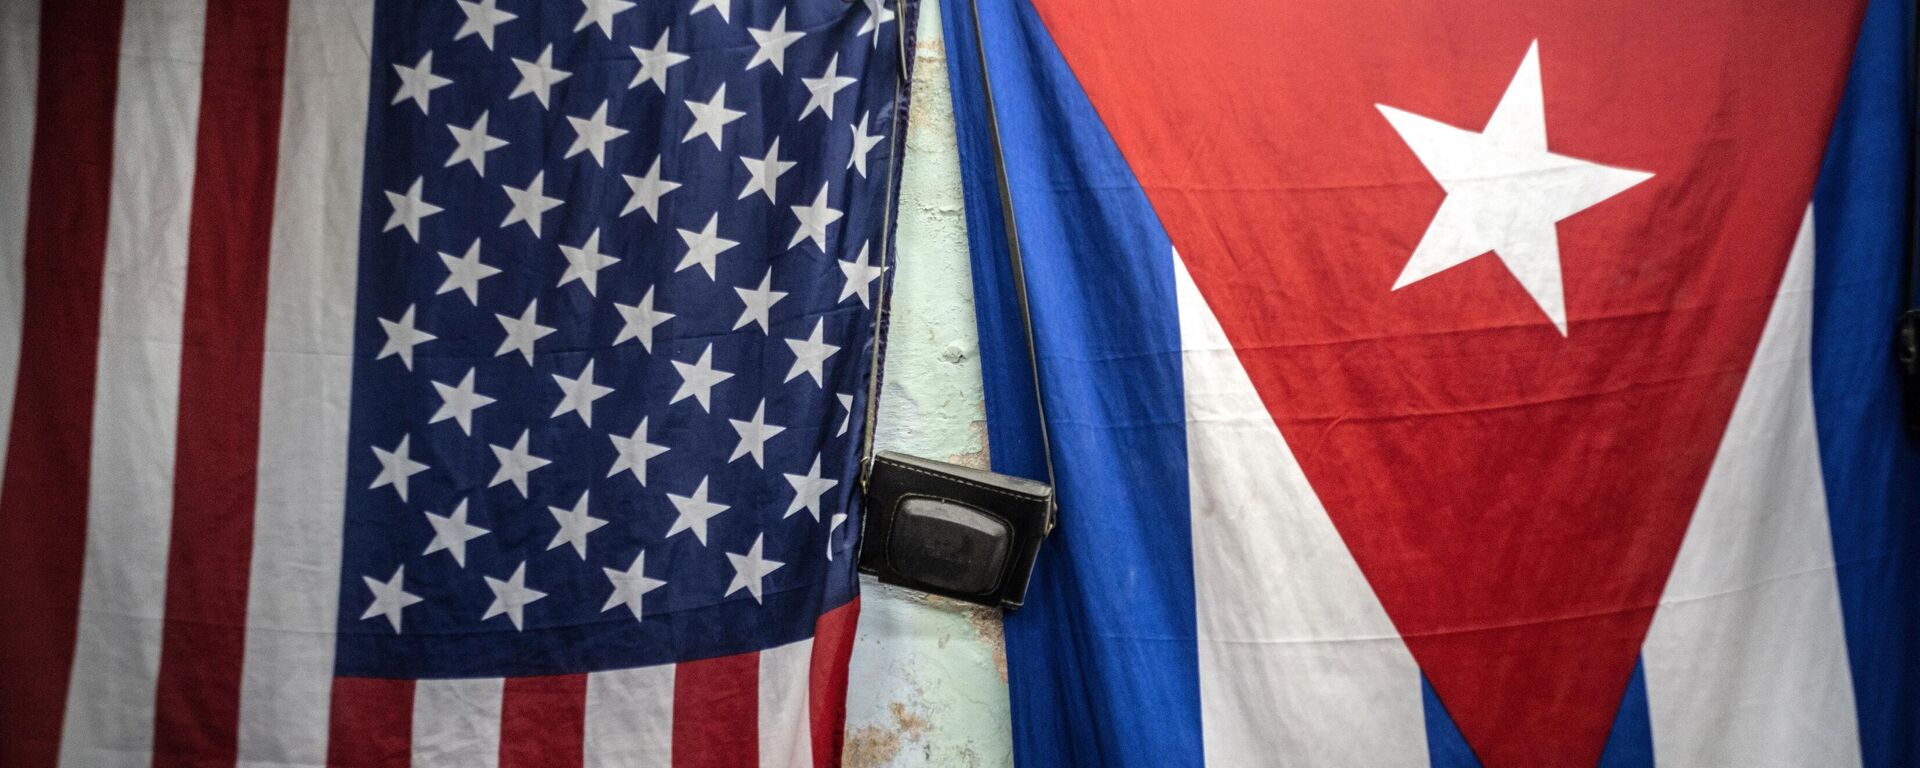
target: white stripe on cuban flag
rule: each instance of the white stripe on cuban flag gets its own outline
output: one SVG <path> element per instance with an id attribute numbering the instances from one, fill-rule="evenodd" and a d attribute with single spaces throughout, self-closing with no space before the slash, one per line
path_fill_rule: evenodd
<path id="1" fill-rule="evenodd" d="M 1642 650 L 1657 765 L 1840 766 L 1861 764 L 1860 746 L 1813 409 L 1811 358 L 1814 259 L 1813 212 L 1810 208 L 1802 223 L 1763 334 Z"/>
<path id="2" fill-rule="evenodd" d="M 38 61 L 39 8 L 37 3 L 9 3 L 0 6 L 0 104 L 16 105 L 0 112 L 0 467 L 4 467 L 11 426 L 12 407 L 18 376 L 24 291 L 25 225 L 28 201 L 35 117 L 35 110 L 21 106 L 35 104 Z"/>
<path id="3" fill-rule="evenodd" d="M 1182 368 L 1187 421 L 1202 728 L 1207 762 L 1216 765 L 1256 765 L 1272 760 L 1276 744 L 1305 765 L 1424 766 L 1428 757 L 1419 669 L 1307 481 L 1221 327 L 1176 252 L 1173 259 L 1182 344 Z"/>
<path id="4" fill-rule="evenodd" d="M 145 0 L 126 4 L 122 33 L 95 391 L 86 542 L 76 644 L 62 735 L 61 764 L 80 768 L 150 764 L 172 512 L 181 343 L 203 48 L 204 4 L 193 0 Z"/>
<path id="5" fill-rule="evenodd" d="M 290 4 L 282 111 L 262 367 L 259 457 L 248 619 L 238 729 L 238 755 L 241 766 L 320 765 L 326 761 L 343 519 L 340 489 L 346 486 L 347 394 L 350 385 L 368 63 L 363 42 L 371 38 L 373 0 L 330 0 Z"/>

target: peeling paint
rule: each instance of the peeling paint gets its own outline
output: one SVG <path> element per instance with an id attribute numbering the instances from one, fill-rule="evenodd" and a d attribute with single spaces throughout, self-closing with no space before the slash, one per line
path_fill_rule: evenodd
<path id="1" fill-rule="evenodd" d="M 894 295 L 883 392 L 876 427 L 876 446 L 986 468 L 988 453 L 956 143 L 937 2 L 922 2 L 897 233 L 898 263 L 892 279 Z M 1006 681 L 1006 657 L 998 610 L 889 587 L 863 577 L 861 617 L 850 672 L 847 734 L 843 762 L 848 768 L 1009 767 L 1013 765 Z"/>

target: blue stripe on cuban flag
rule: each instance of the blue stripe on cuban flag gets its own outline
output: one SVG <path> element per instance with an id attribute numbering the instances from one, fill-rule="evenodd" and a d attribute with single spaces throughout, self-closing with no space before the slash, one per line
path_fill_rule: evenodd
<path id="1" fill-rule="evenodd" d="M 992 81 L 1028 276 L 1066 515 L 1041 562 L 1027 607 L 1007 620 L 1017 756 L 1032 764 L 1255 764 L 1476 766 L 1480 764 L 1419 672 L 1319 505 L 1183 266 L 1131 172 L 1032 7 L 1019 0 L 980 0 Z M 1743 763 L 1903 765 L 1920 753 L 1920 683 L 1910 665 L 1916 592 L 1914 519 L 1920 459 L 1898 429 L 1898 399 L 1886 342 L 1904 250 L 1907 61 L 1913 20 L 1908 3 L 1874 0 L 1814 205 L 1654 627 L 1620 704 L 1601 766 Z M 998 470 L 1040 477 L 1031 385 L 1011 285 L 969 4 L 950 1 L 944 10 L 964 169 L 994 459 Z"/>

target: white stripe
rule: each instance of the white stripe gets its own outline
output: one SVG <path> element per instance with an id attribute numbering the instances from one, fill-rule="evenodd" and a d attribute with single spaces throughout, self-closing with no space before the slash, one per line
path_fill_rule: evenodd
<path id="1" fill-rule="evenodd" d="M 493 768 L 498 765 L 500 747 L 502 700 L 505 681 L 501 678 L 476 678 L 472 679 L 422 680 L 416 684 L 412 717 L 411 768 Z"/>
<path id="2" fill-rule="evenodd" d="M 237 751 L 242 765 L 319 765 L 325 763 L 340 578 L 348 411 L 368 67 L 363 41 L 371 39 L 372 0 L 291 2 L 270 264 L 262 379 L 257 495 Z"/>
<path id="3" fill-rule="evenodd" d="M 1808 210 L 1758 348 L 1647 637 L 1644 654 L 1655 755 L 1659 766 L 1845 766 L 1861 762 L 1813 411 L 1810 365 L 1813 260 L 1812 211 Z"/>
<path id="4" fill-rule="evenodd" d="M 87 537 L 75 655 L 62 736 L 62 765 L 86 768 L 149 764 L 171 523 L 181 339 L 203 47 L 204 4 L 195 0 L 137 0 L 126 3 L 122 34 L 94 408 Z"/>
<path id="5" fill-rule="evenodd" d="M 1202 726 L 1206 761 L 1214 766 L 1266 765 L 1282 754 L 1295 764 L 1321 766 L 1425 766 L 1428 759 L 1419 673 L 1412 658 L 1310 486 L 1216 318 L 1177 254 L 1173 255 L 1181 326 L 1191 496 Z"/>
<path id="6" fill-rule="evenodd" d="M 812 764 L 809 689 L 813 640 L 809 639 L 761 651 L 759 655 L 758 753 L 760 768 L 809 768 Z"/>
<path id="7" fill-rule="evenodd" d="M 671 765 L 671 741 L 674 704 L 674 664 L 592 673 L 588 677 L 584 737 L 584 768 L 666 768 Z"/>
<path id="8" fill-rule="evenodd" d="M 0 468 L 5 465 L 18 372 L 23 312 L 25 219 L 28 203 L 35 116 L 39 21 L 39 2 L 17 2 L 0 5 Z"/>

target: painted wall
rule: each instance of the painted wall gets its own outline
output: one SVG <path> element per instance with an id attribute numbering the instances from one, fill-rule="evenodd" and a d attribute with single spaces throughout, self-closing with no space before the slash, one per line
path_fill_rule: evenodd
<path id="1" fill-rule="evenodd" d="M 878 447 L 985 468 L 987 461 L 983 405 L 954 127 L 938 3 L 922 0 L 908 142 L 902 182 L 891 327 L 876 441 Z M 1012 765 L 1004 650 L 999 611 L 886 587 L 866 578 L 862 585 L 862 613 L 852 660 L 845 764 L 850 768 L 927 766 L 995 768 Z"/>

